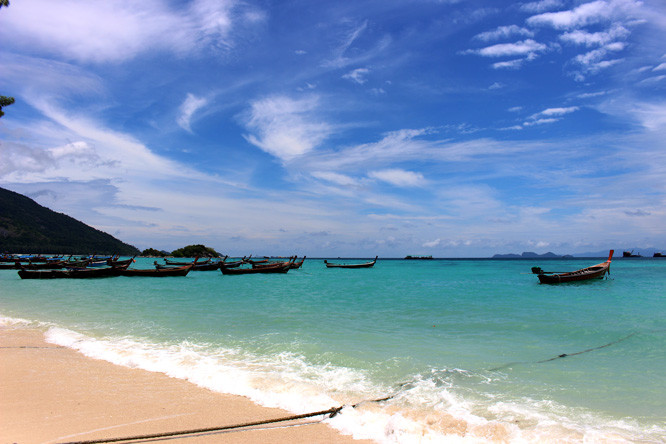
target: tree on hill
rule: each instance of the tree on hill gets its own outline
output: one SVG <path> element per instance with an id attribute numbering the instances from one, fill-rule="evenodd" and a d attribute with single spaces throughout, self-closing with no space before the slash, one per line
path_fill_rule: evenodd
<path id="1" fill-rule="evenodd" d="M 141 256 L 146 257 L 164 257 L 168 255 L 169 255 L 169 252 L 157 250 L 153 248 L 149 248 L 147 249 L 146 249 L 141 252 Z"/>
<path id="2" fill-rule="evenodd" d="M 200 244 L 195 245 L 190 245 L 173 251 L 171 256 L 178 257 L 220 257 L 220 254 L 213 249 Z"/>

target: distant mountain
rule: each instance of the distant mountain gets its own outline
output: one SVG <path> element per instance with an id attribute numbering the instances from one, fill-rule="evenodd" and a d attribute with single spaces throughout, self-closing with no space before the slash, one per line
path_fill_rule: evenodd
<path id="1" fill-rule="evenodd" d="M 562 256 L 549 252 L 540 255 L 536 253 L 532 252 L 524 252 L 521 254 L 496 254 L 491 258 L 496 259 L 523 259 L 540 258 L 544 259 L 551 258 L 559 258 L 572 257 L 567 255 Z"/>
<path id="2" fill-rule="evenodd" d="M 21 253 L 70 254 L 109 254 L 132 255 L 140 253 L 138 249 L 117 239 L 110 235 L 87 225 L 67 215 L 55 212 L 38 204 L 30 198 L 0 187 L 0 252 Z"/>

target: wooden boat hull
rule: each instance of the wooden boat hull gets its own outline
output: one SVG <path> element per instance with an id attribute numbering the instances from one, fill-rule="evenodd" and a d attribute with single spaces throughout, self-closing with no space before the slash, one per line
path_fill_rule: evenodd
<path id="1" fill-rule="evenodd" d="M 156 264 L 156 268 L 152 269 L 124 269 L 120 275 L 130 277 L 163 277 L 186 276 L 194 268 L 194 264 L 178 267 L 163 267 Z"/>
<path id="2" fill-rule="evenodd" d="M 545 284 L 555 284 L 571 282 L 577 282 L 598 279 L 603 279 L 605 275 L 609 272 L 613 251 L 611 250 L 607 261 L 602 263 L 578 270 L 565 273 L 550 274 L 542 273 L 538 274 L 539 282 Z"/>
<path id="3" fill-rule="evenodd" d="M 283 264 L 273 267 L 247 268 L 226 268 L 224 267 L 220 268 L 222 274 L 227 275 L 259 274 L 276 273 L 287 273 L 290 269 L 290 264 L 284 265 Z"/>
<path id="4" fill-rule="evenodd" d="M 373 261 L 365 263 L 357 264 L 342 264 L 330 263 L 325 260 L 324 262 L 327 268 L 338 268 L 353 269 L 366 268 L 370 268 L 374 266 L 377 260 L 377 256 Z"/>
<path id="5" fill-rule="evenodd" d="M 48 279 L 71 278 L 78 279 L 114 277 L 119 276 L 124 269 L 123 267 L 107 267 L 105 268 L 93 268 L 54 270 L 30 270 L 22 269 L 17 272 L 22 279 Z"/>

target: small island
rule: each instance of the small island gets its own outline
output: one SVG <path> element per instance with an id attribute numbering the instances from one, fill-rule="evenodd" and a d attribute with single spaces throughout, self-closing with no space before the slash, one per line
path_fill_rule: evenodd
<path id="1" fill-rule="evenodd" d="M 558 255 L 554 253 L 550 252 L 545 253 L 541 255 L 533 252 L 524 252 L 521 254 L 496 254 L 492 256 L 492 259 L 532 259 L 536 258 L 541 259 L 569 259 L 574 257 L 570 255 Z"/>

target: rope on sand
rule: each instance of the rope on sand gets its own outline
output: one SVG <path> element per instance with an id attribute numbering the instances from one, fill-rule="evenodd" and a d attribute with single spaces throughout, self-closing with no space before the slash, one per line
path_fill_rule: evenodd
<path id="1" fill-rule="evenodd" d="M 322 420 L 327 418 L 332 418 L 340 413 L 346 406 L 338 406 L 325 410 L 278 418 L 231 425 L 187 430 L 150 434 L 92 440 L 70 442 L 60 443 L 63 444 L 95 444 L 119 442 L 132 441 L 140 441 L 152 439 L 169 438 L 180 436 L 201 434 L 205 433 L 231 431 L 255 426 L 271 424 L 313 417 L 323 415 Z M 392 395 L 382 398 L 362 401 L 350 406 L 354 409 L 364 403 L 371 402 L 380 402 L 392 399 L 396 395 Z"/>

